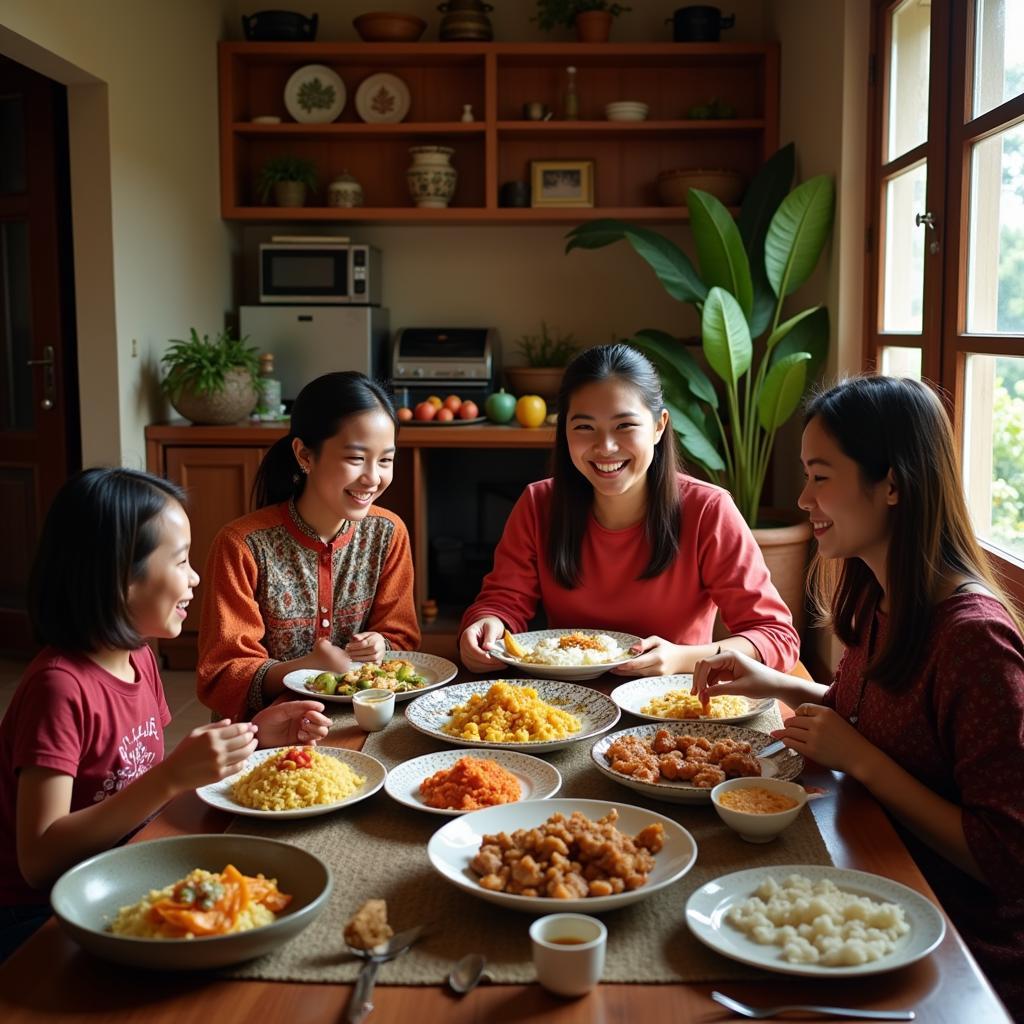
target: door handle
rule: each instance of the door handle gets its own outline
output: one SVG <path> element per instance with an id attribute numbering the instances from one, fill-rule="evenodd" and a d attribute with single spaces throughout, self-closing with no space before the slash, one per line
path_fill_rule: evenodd
<path id="1" fill-rule="evenodd" d="M 46 345 L 43 350 L 43 358 L 26 360 L 26 366 L 44 366 L 44 396 L 40 404 L 41 409 L 48 411 L 53 410 L 55 403 L 55 392 L 54 347 L 50 345 Z"/>

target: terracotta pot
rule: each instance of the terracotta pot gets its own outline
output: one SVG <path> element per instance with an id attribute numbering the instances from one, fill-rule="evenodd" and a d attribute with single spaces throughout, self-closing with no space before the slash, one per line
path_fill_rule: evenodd
<path id="1" fill-rule="evenodd" d="M 224 388 L 219 392 L 207 394 L 198 394 L 187 389 L 180 392 L 177 397 L 171 399 L 171 404 L 178 413 L 195 424 L 204 425 L 226 425 L 236 423 L 246 418 L 255 407 L 259 396 L 248 369 L 237 367 L 226 371 Z"/>
<path id="2" fill-rule="evenodd" d="M 285 207 L 301 207 L 305 205 L 306 191 L 306 186 L 303 182 L 289 181 L 284 181 L 273 184 L 273 192 L 276 206 Z"/>
<path id="3" fill-rule="evenodd" d="M 775 586 L 792 613 L 795 628 L 802 635 L 806 622 L 805 602 L 806 598 L 806 574 L 809 558 L 812 533 L 810 522 L 793 511 L 777 509 L 762 509 L 758 522 L 785 524 L 754 528 L 752 532 L 761 549 Z"/>
<path id="4" fill-rule="evenodd" d="M 529 394 L 540 395 L 550 406 L 555 403 L 566 367 L 506 367 L 504 373 L 509 390 L 517 397 Z"/>
<path id="5" fill-rule="evenodd" d="M 578 42 L 603 43 L 609 40 L 613 18 L 610 12 L 599 10 L 578 12 L 574 20 Z"/>

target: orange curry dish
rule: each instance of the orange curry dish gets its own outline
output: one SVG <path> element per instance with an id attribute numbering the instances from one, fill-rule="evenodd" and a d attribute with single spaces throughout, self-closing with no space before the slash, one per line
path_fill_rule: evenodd
<path id="1" fill-rule="evenodd" d="M 468 757 L 463 757 L 449 768 L 437 772 L 420 783 L 419 792 L 428 806 L 442 809 L 471 810 L 519 801 L 522 789 L 514 775 L 491 759 Z"/>

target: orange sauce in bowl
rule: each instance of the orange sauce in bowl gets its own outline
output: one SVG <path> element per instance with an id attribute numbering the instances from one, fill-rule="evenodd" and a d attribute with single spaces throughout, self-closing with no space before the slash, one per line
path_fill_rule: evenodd
<path id="1" fill-rule="evenodd" d="M 770 791 L 760 787 L 740 787 L 720 793 L 716 799 L 722 806 L 735 811 L 752 814 L 771 814 L 784 812 L 798 806 L 796 801 L 782 794 Z"/>

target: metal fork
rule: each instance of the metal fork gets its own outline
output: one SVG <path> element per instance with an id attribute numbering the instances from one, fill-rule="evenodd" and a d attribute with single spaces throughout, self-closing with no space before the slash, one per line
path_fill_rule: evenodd
<path id="1" fill-rule="evenodd" d="M 878 1020 L 913 1021 L 916 1016 L 914 1010 L 868 1010 L 830 1006 L 790 1004 L 767 1007 L 755 1007 L 729 997 L 717 991 L 713 991 L 710 998 L 739 1015 L 753 1019 L 764 1019 L 795 1011 L 814 1013 L 844 1018 Z"/>

